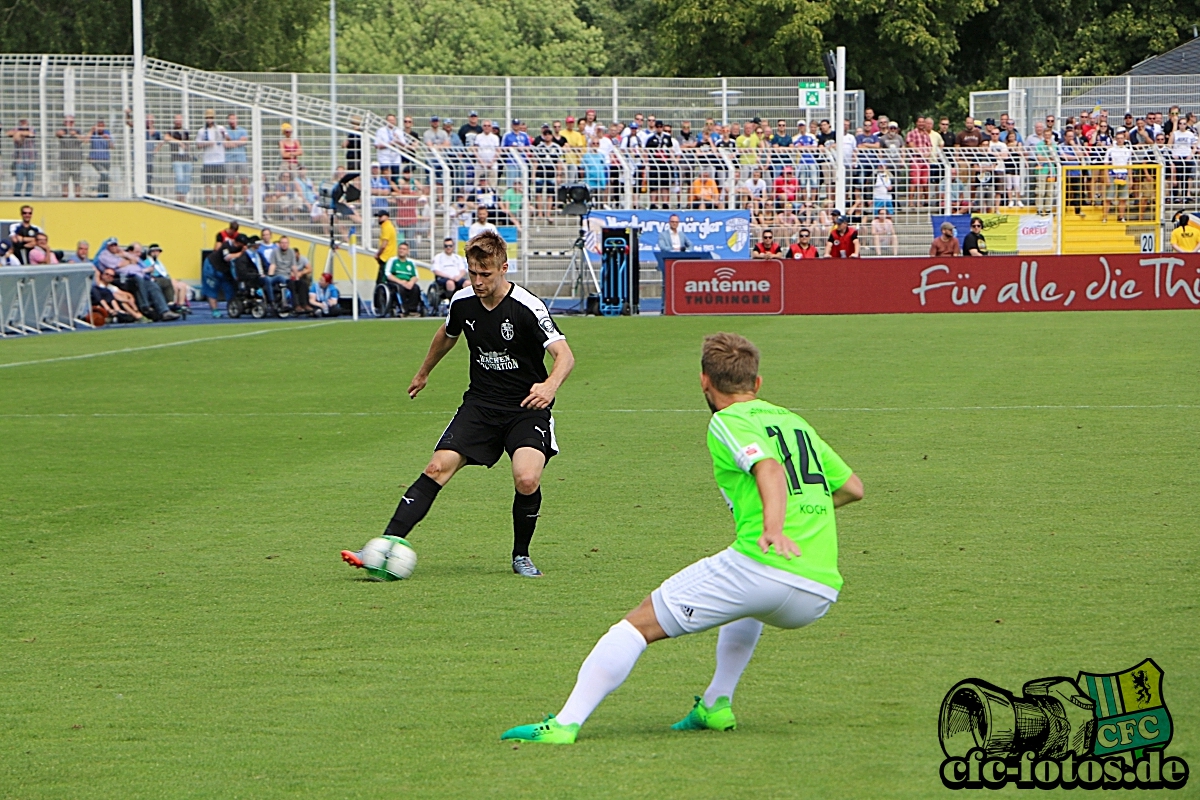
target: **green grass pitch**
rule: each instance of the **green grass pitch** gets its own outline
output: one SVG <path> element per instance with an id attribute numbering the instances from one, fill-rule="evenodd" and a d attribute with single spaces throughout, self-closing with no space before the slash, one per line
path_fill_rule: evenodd
<path id="1" fill-rule="evenodd" d="M 435 328 L 432 322 L 388 322 L 128 329 L 0 342 L 0 369 L 0 798 L 771 797 L 865 798 L 942 796 L 936 719 L 943 693 L 960 678 L 980 677 L 1013 691 L 1036 677 L 1122 670 L 1150 656 L 1166 670 L 1163 693 L 1176 725 L 1171 751 L 1200 769 L 1200 570 L 1196 551 L 1200 468 L 1200 315 L 1194 312 L 783 318 L 561 320 L 579 362 L 555 409 L 561 453 L 545 473 L 543 514 L 532 552 L 546 579 L 520 580 L 509 571 L 511 480 L 508 464 L 460 473 L 411 537 L 421 560 L 411 582 L 366 583 L 337 556 L 380 532 L 406 483 L 416 478 L 466 386 L 466 353 L 454 350 L 416 402 L 403 394 Z M 697 383 L 700 338 L 722 328 L 749 335 L 763 351 L 764 398 L 804 414 L 864 479 L 867 499 L 838 513 L 845 591 L 826 618 L 804 631 L 766 631 L 735 698 L 740 728 L 729 734 L 671 733 L 711 675 L 716 631 L 651 646 L 626 684 L 602 704 L 570 749 L 500 743 L 502 730 L 558 710 L 594 640 L 672 572 L 732 541 L 732 522 L 714 486 L 704 441 L 707 414 Z M 1197 780 L 1175 797 L 1200 795 Z"/>

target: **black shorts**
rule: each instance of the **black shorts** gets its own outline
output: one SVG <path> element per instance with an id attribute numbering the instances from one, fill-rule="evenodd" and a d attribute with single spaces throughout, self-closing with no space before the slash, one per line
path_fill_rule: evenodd
<path id="1" fill-rule="evenodd" d="M 520 447 L 531 447 L 542 452 L 548 460 L 558 453 L 554 432 L 554 422 L 550 410 L 523 409 L 515 411 L 488 408 L 464 402 L 436 445 L 435 450 L 452 450 L 465 457 L 469 465 L 494 466 L 505 451 L 510 457 Z"/>

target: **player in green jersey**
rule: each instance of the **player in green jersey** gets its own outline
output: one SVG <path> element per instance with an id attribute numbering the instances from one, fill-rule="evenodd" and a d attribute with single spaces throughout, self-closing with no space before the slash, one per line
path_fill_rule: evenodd
<path id="1" fill-rule="evenodd" d="M 863 498 L 863 483 L 801 416 L 756 398 L 761 382 L 758 350 L 751 342 L 736 334 L 720 333 L 705 338 L 700 386 L 713 413 L 707 433 L 716 482 L 733 513 L 737 538 L 730 548 L 693 564 L 668 579 L 598 641 L 580 669 L 576 685 L 561 711 L 539 723 L 508 729 L 500 738 L 559 744 L 574 743 L 580 726 L 607 695 L 623 683 L 648 643 L 720 626 L 715 673 L 710 685 L 685 718 L 671 727 L 676 730 L 730 730 L 737 726 L 731 706 L 734 690 L 754 651 L 764 623 L 785 629 L 800 628 L 820 618 L 836 599 L 843 582 L 837 568 L 837 542 L 834 509 Z"/>

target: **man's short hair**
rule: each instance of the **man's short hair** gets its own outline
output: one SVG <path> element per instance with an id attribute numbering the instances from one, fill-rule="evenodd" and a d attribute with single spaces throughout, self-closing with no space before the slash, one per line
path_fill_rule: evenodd
<path id="1" fill-rule="evenodd" d="M 701 365 L 703 374 L 708 377 L 713 387 L 724 394 L 731 394 L 750 391 L 754 391 L 759 366 L 760 356 L 758 348 L 746 338 L 734 333 L 720 332 L 706 336 L 703 344 Z"/>
<path id="2" fill-rule="evenodd" d="M 465 256 L 469 265 L 494 269 L 498 269 L 507 264 L 508 259 L 506 241 L 497 233 L 490 230 L 485 230 L 472 237 L 467 243 L 465 249 Z"/>

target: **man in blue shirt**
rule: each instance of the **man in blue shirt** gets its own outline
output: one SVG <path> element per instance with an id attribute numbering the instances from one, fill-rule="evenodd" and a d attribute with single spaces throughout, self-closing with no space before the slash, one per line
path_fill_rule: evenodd
<path id="1" fill-rule="evenodd" d="M 247 149 L 249 142 L 248 130 L 238 126 L 238 119 L 236 114 L 229 114 L 227 118 L 228 126 L 226 131 L 225 154 L 227 174 L 232 184 L 241 186 L 240 190 L 231 189 L 240 203 L 248 207 L 250 203 L 250 176 Z"/>
<path id="2" fill-rule="evenodd" d="M 532 142 L 529 136 L 522 128 L 522 121 L 519 119 L 512 119 L 512 130 L 504 135 L 501 144 L 502 147 L 527 147 L 532 146 Z"/>

